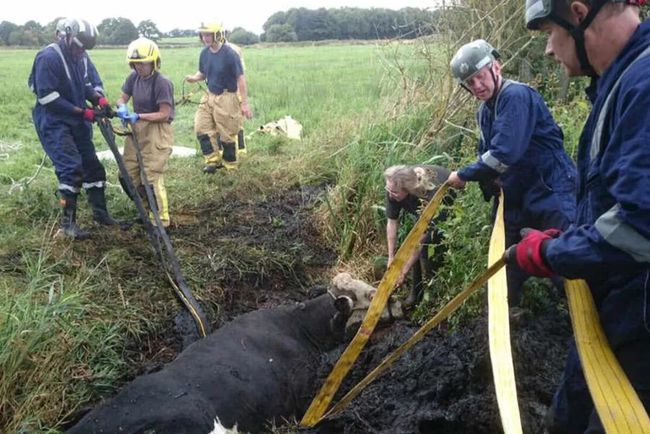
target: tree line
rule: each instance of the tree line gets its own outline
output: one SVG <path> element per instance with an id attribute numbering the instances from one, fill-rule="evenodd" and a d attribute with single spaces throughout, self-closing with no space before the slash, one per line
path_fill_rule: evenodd
<path id="1" fill-rule="evenodd" d="M 318 41 L 328 39 L 363 39 L 414 38 L 432 33 L 438 12 L 415 8 L 406 8 L 395 10 L 375 8 L 371 9 L 351 8 L 342 8 L 318 9 L 294 8 L 273 14 L 263 25 L 264 33 L 258 35 L 238 26 L 228 33 L 228 39 L 237 44 L 246 45 L 262 42 Z M 156 41 L 164 37 L 175 37 L 196 36 L 196 29 L 174 29 L 166 33 L 161 32 L 153 21 L 145 20 L 136 25 L 127 18 L 106 18 L 97 26 L 99 31 L 98 45 L 124 45 L 141 35 Z M 0 21 L 0 45 L 9 46 L 40 46 L 53 41 L 58 17 L 44 26 L 32 19 L 21 26 L 8 21 Z"/>

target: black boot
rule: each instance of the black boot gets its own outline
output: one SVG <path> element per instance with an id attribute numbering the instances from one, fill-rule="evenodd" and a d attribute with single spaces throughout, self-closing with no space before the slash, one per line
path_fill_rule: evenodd
<path id="1" fill-rule="evenodd" d="M 237 145 L 233 142 L 231 143 L 225 142 L 222 143 L 223 149 L 223 161 L 224 167 L 228 170 L 237 170 Z"/>
<path id="2" fill-rule="evenodd" d="M 114 225 L 118 225 L 123 228 L 125 224 L 112 218 L 108 212 L 106 207 L 105 188 L 103 187 L 92 187 L 86 189 L 88 201 L 92 208 L 94 221 L 100 224 L 109 226 Z"/>
<path id="3" fill-rule="evenodd" d="M 77 198 L 77 194 L 73 193 L 60 191 L 60 200 L 63 210 L 60 225 L 61 229 L 65 235 L 75 240 L 84 240 L 90 238 L 90 233 L 81 229 L 76 223 Z"/>
<path id="4" fill-rule="evenodd" d="M 238 152 L 241 154 L 246 154 L 247 152 L 245 141 L 244 131 L 242 128 L 238 133 L 237 140 Z"/>
<path id="5" fill-rule="evenodd" d="M 418 261 L 413 265 L 412 272 L 412 276 L 413 280 L 411 290 L 406 298 L 403 303 L 404 308 L 411 308 L 417 305 L 420 301 L 423 294 L 423 288 L 422 271 L 420 261 Z"/>

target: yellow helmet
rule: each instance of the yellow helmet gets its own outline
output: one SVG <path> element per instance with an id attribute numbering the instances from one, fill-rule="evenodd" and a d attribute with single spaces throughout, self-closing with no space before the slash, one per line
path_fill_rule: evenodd
<path id="1" fill-rule="evenodd" d="M 156 43 L 149 39 L 144 37 L 140 37 L 130 43 L 127 49 L 126 59 L 130 66 L 133 67 L 133 63 L 141 63 L 152 62 L 154 65 L 154 70 L 159 69 L 161 62 L 159 49 Z"/>
<path id="2" fill-rule="evenodd" d="M 210 33 L 213 35 L 214 41 L 222 42 L 223 43 L 225 39 L 223 30 L 223 26 L 217 22 L 209 22 L 207 23 L 202 23 L 197 31 L 199 33 L 199 37 L 202 41 L 201 34 L 206 33 Z"/>

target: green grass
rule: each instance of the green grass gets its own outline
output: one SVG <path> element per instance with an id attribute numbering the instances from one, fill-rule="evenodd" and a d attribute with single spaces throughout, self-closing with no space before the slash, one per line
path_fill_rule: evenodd
<path id="1" fill-rule="evenodd" d="M 56 180 L 51 163 L 45 159 L 31 122 L 31 110 L 35 97 L 25 85 L 36 50 L 0 50 L 0 174 L 0 270 L 0 432 L 48 432 L 82 404 L 110 393 L 133 369 L 132 355 L 126 351 L 129 345 L 146 350 L 148 344 L 138 342 L 156 334 L 168 324 L 164 319 L 179 306 L 163 277 L 154 271 L 159 268 L 144 239 L 139 247 L 106 236 L 100 249 L 51 237 L 57 227 L 58 209 L 54 193 Z M 199 209 L 207 200 L 214 202 L 234 191 L 243 198 L 263 195 L 302 182 L 334 182 L 341 173 L 359 170 L 378 173 L 384 157 L 363 161 L 376 144 L 384 148 L 384 109 L 399 87 L 399 75 L 387 66 L 386 56 L 395 57 L 395 47 L 341 45 L 327 46 L 244 48 L 251 105 L 256 117 L 245 125 L 249 133 L 265 123 L 290 114 L 304 125 L 303 141 L 252 135 L 249 144 L 251 154 L 241 170 L 229 177 L 211 178 L 200 175 L 201 158 L 173 159 L 166 177 L 172 215 Z M 111 102 L 118 98 L 121 84 L 130 71 L 125 61 L 125 49 L 98 49 L 90 52 Z M 181 96 L 183 76 L 196 71 L 200 47 L 196 44 L 188 48 L 162 48 L 162 72 L 173 81 L 177 97 Z M 203 270 L 196 270 L 193 248 L 178 240 L 177 252 L 190 283 L 199 298 L 210 300 L 215 296 L 204 292 Z M 109 179 L 108 198 L 111 211 L 119 217 L 133 216 L 133 206 L 118 187 L 116 164 L 105 163 Z M 176 145 L 196 147 L 192 124 L 196 104 L 178 106 L 174 125 Z M 364 200 L 358 203 L 361 215 L 374 198 L 376 174 L 366 178 Z M 249 268 L 285 267 L 284 258 L 260 258 L 253 264 L 239 264 Z M 83 203 L 78 216 L 83 226 L 90 220 L 89 210 Z M 356 134 L 369 134 L 371 140 L 359 149 Z M 107 149 L 98 130 L 94 138 L 97 149 Z M 410 46 L 403 51 L 404 62 L 414 64 Z M 342 162 L 349 156 L 363 164 L 346 167 Z M 197 90 L 189 85 L 185 92 Z"/>
<path id="2" fill-rule="evenodd" d="M 239 171 L 228 176 L 208 177 L 201 175 L 202 158 L 172 159 L 166 178 L 172 217 L 195 218 L 206 205 L 227 205 L 233 200 L 260 200 L 299 184 L 325 184 L 329 190 L 313 214 L 326 239 L 338 252 L 341 264 L 361 278 L 371 276 L 372 258 L 385 253 L 383 171 L 390 164 L 428 163 L 458 167 L 475 159 L 474 104 L 450 81 L 445 53 L 437 44 L 391 45 L 259 45 L 243 48 L 250 99 L 255 117 L 246 123 L 250 153 Z M 34 96 L 25 85 L 36 50 L 0 50 L 0 217 L 4 223 L 0 227 L 0 432 L 51 432 L 75 409 L 110 393 L 155 351 L 150 341 L 168 327 L 170 315 L 179 305 L 146 241 L 126 235 L 101 232 L 93 245 L 52 238 L 57 226 L 58 209 L 54 195 L 56 180 L 51 163 L 44 157 L 30 119 Z M 428 287 L 427 301 L 418 308 L 416 318 L 425 320 L 484 269 L 489 233 L 489 209 L 475 186 L 471 186 L 456 200 L 450 218 L 444 223 L 447 263 Z M 186 279 L 198 298 L 217 311 L 223 298 L 210 280 L 215 271 L 227 268 L 228 250 L 241 248 L 236 239 L 218 243 L 208 238 L 203 245 L 193 245 L 175 237 L 175 245 Z M 169 48 L 162 44 L 162 73 L 173 81 L 177 100 L 182 94 L 184 76 L 196 71 L 200 48 L 195 37 L 186 41 L 188 46 Z M 109 99 L 114 102 L 129 71 L 124 48 L 93 50 L 90 55 L 101 73 Z M 234 267 L 242 273 L 266 273 L 270 268 L 291 274 L 291 256 L 268 257 L 262 248 Z M 565 132 L 569 150 L 576 139 L 587 106 L 578 103 L 551 106 Z M 254 134 L 261 124 L 289 115 L 304 125 L 302 141 Z M 135 209 L 118 185 L 116 164 L 107 163 L 109 208 L 117 217 L 132 217 Z M 175 144 L 196 148 L 193 120 L 196 104 L 177 106 L 174 128 Z M 474 296 L 451 321 L 454 325 L 482 310 L 485 298 Z M 83 203 L 78 217 L 83 226 L 90 220 L 90 212 Z M 195 85 L 184 88 L 197 103 L 201 92 Z M 107 149 L 98 130 L 94 138 L 98 149 Z M 273 219 L 267 224 L 281 227 L 285 222 Z M 411 225 L 403 224 L 402 238 Z"/>

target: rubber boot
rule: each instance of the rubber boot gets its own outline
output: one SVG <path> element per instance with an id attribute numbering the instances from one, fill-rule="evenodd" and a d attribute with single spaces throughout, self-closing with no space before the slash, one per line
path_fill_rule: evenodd
<path id="1" fill-rule="evenodd" d="M 197 139 L 199 142 L 201 149 L 203 155 L 205 160 L 205 165 L 202 169 L 203 173 L 209 174 L 213 174 L 219 169 L 223 167 L 223 165 L 221 162 L 221 156 L 219 150 L 214 150 L 208 134 L 202 134 L 201 135 L 197 135 Z"/>
<path id="2" fill-rule="evenodd" d="M 118 179 L 123 190 L 129 198 L 131 201 L 135 201 L 133 194 L 129 189 L 129 188 L 126 182 L 122 176 L 120 175 L 119 174 Z"/>
<path id="3" fill-rule="evenodd" d="M 80 228 L 76 223 L 77 198 L 78 194 L 74 193 L 60 191 L 60 203 L 63 209 L 60 224 L 60 228 L 66 236 L 75 240 L 84 240 L 90 238 L 90 233 Z"/>
<path id="4" fill-rule="evenodd" d="M 421 261 L 417 261 L 413 266 L 412 271 L 412 280 L 413 280 L 410 292 L 406 298 L 403 302 L 403 308 L 411 308 L 418 304 L 422 298 L 423 292 L 423 287 L 422 272 L 420 262 Z"/>
<path id="5" fill-rule="evenodd" d="M 117 225 L 121 227 L 125 227 L 125 224 L 112 218 L 107 210 L 106 204 L 105 191 L 105 187 L 92 187 L 86 189 L 88 201 L 91 206 L 93 213 L 93 220 L 102 225 L 110 226 Z"/>
<path id="6" fill-rule="evenodd" d="M 230 142 L 232 143 L 223 142 L 223 157 L 224 165 L 227 170 L 237 170 L 237 144 Z"/>
<path id="7" fill-rule="evenodd" d="M 238 131 L 237 139 L 237 143 L 238 151 L 239 155 L 243 155 L 247 153 L 247 150 L 245 141 L 244 130 L 242 129 Z"/>

